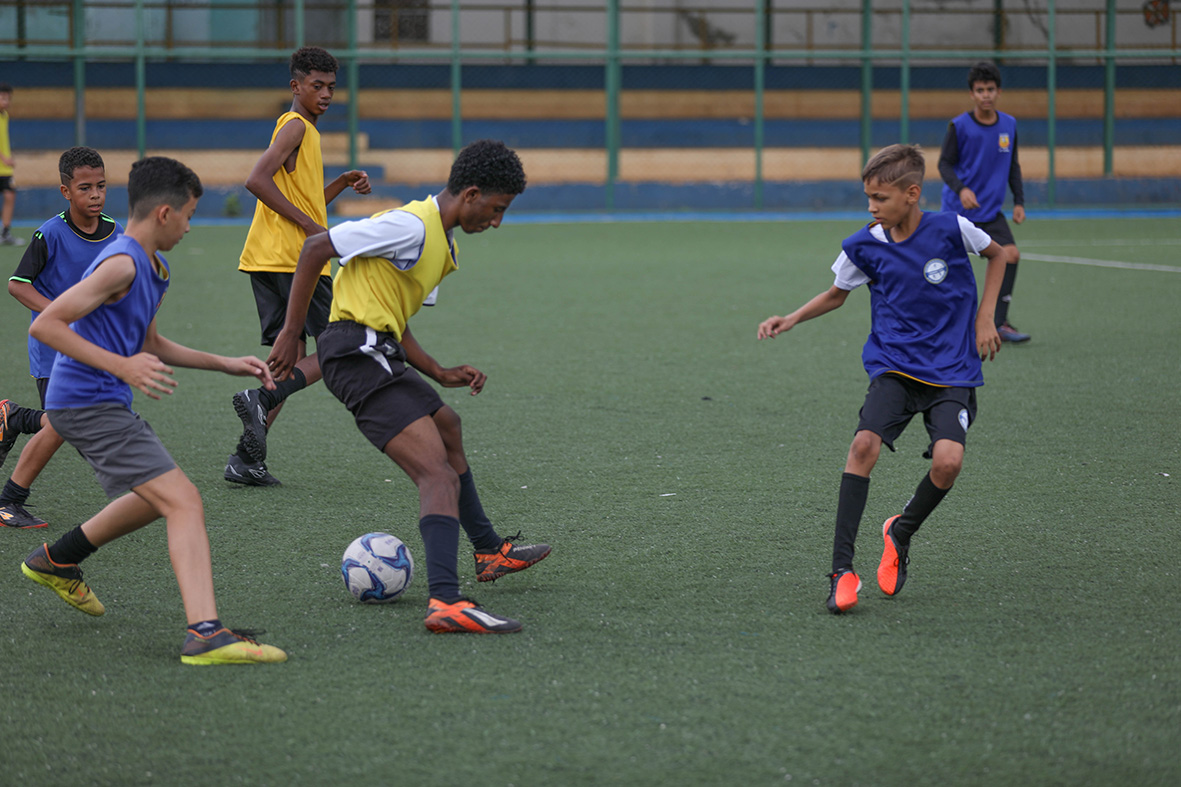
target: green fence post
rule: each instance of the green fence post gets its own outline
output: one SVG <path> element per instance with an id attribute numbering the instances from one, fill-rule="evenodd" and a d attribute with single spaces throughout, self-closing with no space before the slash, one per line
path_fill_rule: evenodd
<path id="1" fill-rule="evenodd" d="M 1048 31 L 1047 35 L 1048 51 L 1047 82 L 1047 140 L 1048 162 L 1047 200 L 1049 208 L 1054 208 L 1056 201 L 1055 150 L 1056 144 L 1056 0 L 1048 0 L 1047 13 Z"/>
<path id="2" fill-rule="evenodd" d="M 1114 55 L 1116 43 L 1116 0 L 1107 0 L 1105 33 L 1106 42 L 1104 108 L 1104 161 L 1103 168 L 1104 176 L 1110 177 L 1113 173 L 1114 125 L 1115 111 L 1115 75 L 1116 65 Z"/>
<path id="3" fill-rule="evenodd" d="M 902 5 L 901 46 L 900 81 L 900 143 L 909 143 L 909 120 L 910 64 L 911 55 L 910 46 L 910 0 L 903 0 Z"/>
<path id="4" fill-rule="evenodd" d="M 451 0 L 450 85 L 452 104 L 451 131 L 453 154 L 457 155 L 461 148 L 462 138 L 461 70 L 460 9 L 459 0 Z"/>
<path id="5" fill-rule="evenodd" d="M 72 24 L 72 42 L 74 50 L 73 61 L 73 68 L 75 99 L 75 146 L 85 146 L 85 57 L 82 51 L 85 44 L 85 8 L 83 0 L 73 0 L 73 5 L 71 18 Z"/>
<path id="6" fill-rule="evenodd" d="M 359 81 L 359 67 L 357 51 L 358 40 L 357 17 L 357 0 L 349 0 L 347 5 L 348 61 L 347 69 L 349 88 L 349 101 L 347 109 L 347 120 L 349 144 L 349 169 L 358 169 L 358 137 L 360 90 Z"/>
<path id="7" fill-rule="evenodd" d="M 135 62 L 135 74 L 137 105 L 136 130 L 137 147 L 139 158 L 143 158 L 146 153 L 146 80 L 145 25 L 143 0 L 136 0 L 135 7 L 136 29 Z"/>
<path id="8" fill-rule="evenodd" d="M 862 167 L 869 161 L 872 133 L 872 114 L 873 66 L 871 57 L 873 16 L 872 0 L 862 0 L 861 85 L 860 138 Z"/>
<path id="9" fill-rule="evenodd" d="M 765 34 L 768 27 L 766 0 L 756 0 L 756 10 L 755 39 L 756 43 L 754 81 L 754 144 L 755 162 L 754 185 L 754 209 L 762 210 L 764 205 L 763 157 L 764 139 L 764 108 L 766 41 Z"/>
<path id="10" fill-rule="evenodd" d="M 305 4 L 305 0 L 294 0 L 294 12 L 295 16 L 294 23 L 295 49 L 301 48 L 305 45 L 306 37 Z"/>
<path id="11" fill-rule="evenodd" d="M 605 138 L 607 149 L 606 210 L 614 210 L 615 198 L 615 187 L 618 177 L 620 137 L 620 113 L 621 67 L 619 59 L 620 55 L 620 0 L 607 0 L 607 58 L 605 76 L 606 119 Z"/>

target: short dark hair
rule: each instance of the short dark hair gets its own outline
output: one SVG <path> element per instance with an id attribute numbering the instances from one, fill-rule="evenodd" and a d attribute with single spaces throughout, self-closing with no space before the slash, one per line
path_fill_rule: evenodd
<path id="1" fill-rule="evenodd" d="M 869 160 L 862 171 L 862 180 L 867 183 L 874 180 L 889 185 L 894 185 L 904 189 L 915 184 L 921 185 L 925 174 L 925 160 L 920 146 L 916 144 L 895 144 L 882 149 Z"/>
<path id="2" fill-rule="evenodd" d="M 1001 86 L 1001 75 L 998 68 L 993 63 L 986 61 L 979 61 L 970 68 L 968 75 L 968 86 L 971 91 L 977 82 L 994 82 L 999 89 Z"/>
<path id="3" fill-rule="evenodd" d="M 318 47 L 307 46 L 303 47 L 292 54 L 289 64 L 290 73 L 293 78 L 298 80 L 307 76 L 314 71 L 335 74 L 338 70 L 338 61 L 332 55 L 322 48 Z"/>
<path id="4" fill-rule="evenodd" d="M 13 89 L 11 85 L 7 83 L 0 83 L 0 93 L 6 93 L 10 94 L 13 93 Z"/>
<path id="5" fill-rule="evenodd" d="M 133 219 L 142 218 L 161 204 L 166 204 L 176 209 L 182 208 L 190 198 L 203 196 L 203 188 L 197 175 L 182 163 L 170 158 L 157 156 L 141 159 L 132 165 L 127 187 L 130 212 Z"/>
<path id="6" fill-rule="evenodd" d="M 471 186 L 475 186 L 485 193 L 517 195 L 526 189 L 526 177 L 519 157 L 501 141 L 484 139 L 469 144 L 461 150 L 451 168 L 446 190 L 454 195 Z"/>
<path id="7" fill-rule="evenodd" d="M 59 159 L 59 169 L 62 185 L 68 186 L 72 180 L 75 170 L 81 167 L 89 167 L 106 170 L 102 157 L 97 151 L 90 147 L 78 146 L 69 149 L 62 153 Z"/>

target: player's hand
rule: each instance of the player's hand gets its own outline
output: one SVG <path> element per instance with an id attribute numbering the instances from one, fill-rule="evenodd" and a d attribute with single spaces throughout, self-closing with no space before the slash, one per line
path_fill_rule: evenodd
<path id="1" fill-rule="evenodd" d="M 347 184 L 352 187 L 355 192 L 363 195 L 371 193 L 371 185 L 366 171 L 354 170 L 344 173 L 344 177 Z"/>
<path id="2" fill-rule="evenodd" d="M 116 374 L 123 381 L 155 400 L 160 398 L 158 391 L 170 395 L 178 383 L 171 377 L 173 370 L 162 362 L 158 357 L 150 353 L 141 352 L 133 356 L 125 358 Z"/>
<path id="3" fill-rule="evenodd" d="M 223 372 L 236 376 L 255 376 L 267 390 L 274 390 L 275 386 L 274 380 L 268 366 L 261 360 L 252 356 L 234 357 L 226 357 Z"/>
<path id="4" fill-rule="evenodd" d="M 787 317 L 781 316 L 772 316 L 759 324 L 757 335 L 757 339 L 773 338 L 779 334 L 788 331 L 793 327 L 791 322 Z"/>
<path id="5" fill-rule="evenodd" d="M 300 342 L 298 335 L 293 336 L 281 331 L 276 338 L 266 363 L 274 380 L 283 381 L 289 376 L 297 361 L 298 351 Z"/>
<path id="6" fill-rule="evenodd" d="M 977 321 L 976 330 L 976 338 L 979 357 L 983 360 L 993 360 L 1001 347 L 1001 339 L 992 319 Z"/>
<path id="7" fill-rule="evenodd" d="M 467 364 L 455 367 L 442 369 L 436 379 L 439 384 L 445 387 L 470 387 L 472 396 L 481 393 L 487 378 L 486 374 Z"/>
<path id="8" fill-rule="evenodd" d="M 314 222 L 312 222 L 303 227 L 306 236 L 310 237 L 329 231 L 326 227 L 320 225 Z"/>
<path id="9" fill-rule="evenodd" d="M 979 203 L 976 194 L 969 188 L 966 187 L 960 190 L 959 196 L 962 205 L 965 210 L 971 210 L 979 207 Z"/>
<path id="10" fill-rule="evenodd" d="M 1021 225 L 1025 220 L 1025 208 L 1021 205 L 1015 205 L 1013 209 L 1013 219 L 1016 224 Z"/>

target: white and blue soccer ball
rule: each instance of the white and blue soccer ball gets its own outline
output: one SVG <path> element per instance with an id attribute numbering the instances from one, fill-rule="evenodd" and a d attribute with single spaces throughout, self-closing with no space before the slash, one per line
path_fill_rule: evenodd
<path id="1" fill-rule="evenodd" d="M 344 552 L 341 568 L 344 583 L 353 596 L 364 603 L 387 603 L 397 600 L 409 586 L 413 577 L 414 562 L 409 550 L 399 538 L 386 533 L 374 532 L 361 536 L 353 541 Z"/>

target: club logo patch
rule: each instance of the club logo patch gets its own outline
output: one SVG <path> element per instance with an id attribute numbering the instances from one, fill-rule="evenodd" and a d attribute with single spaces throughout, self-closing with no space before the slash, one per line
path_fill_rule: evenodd
<path id="1" fill-rule="evenodd" d="M 1011 144 L 1010 135 L 1006 133 L 1000 133 L 998 139 L 998 148 L 999 152 L 1006 153 L 1010 152 Z"/>
<path id="2" fill-rule="evenodd" d="M 943 259 L 935 258 L 928 261 L 924 267 L 924 276 L 931 284 L 939 284 L 946 278 L 948 271 L 948 265 Z"/>
<path id="3" fill-rule="evenodd" d="M 969 415 L 967 409 L 962 409 L 959 411 L 958 418 L 959 422 L 965 433 L 969 429 Z"/>

